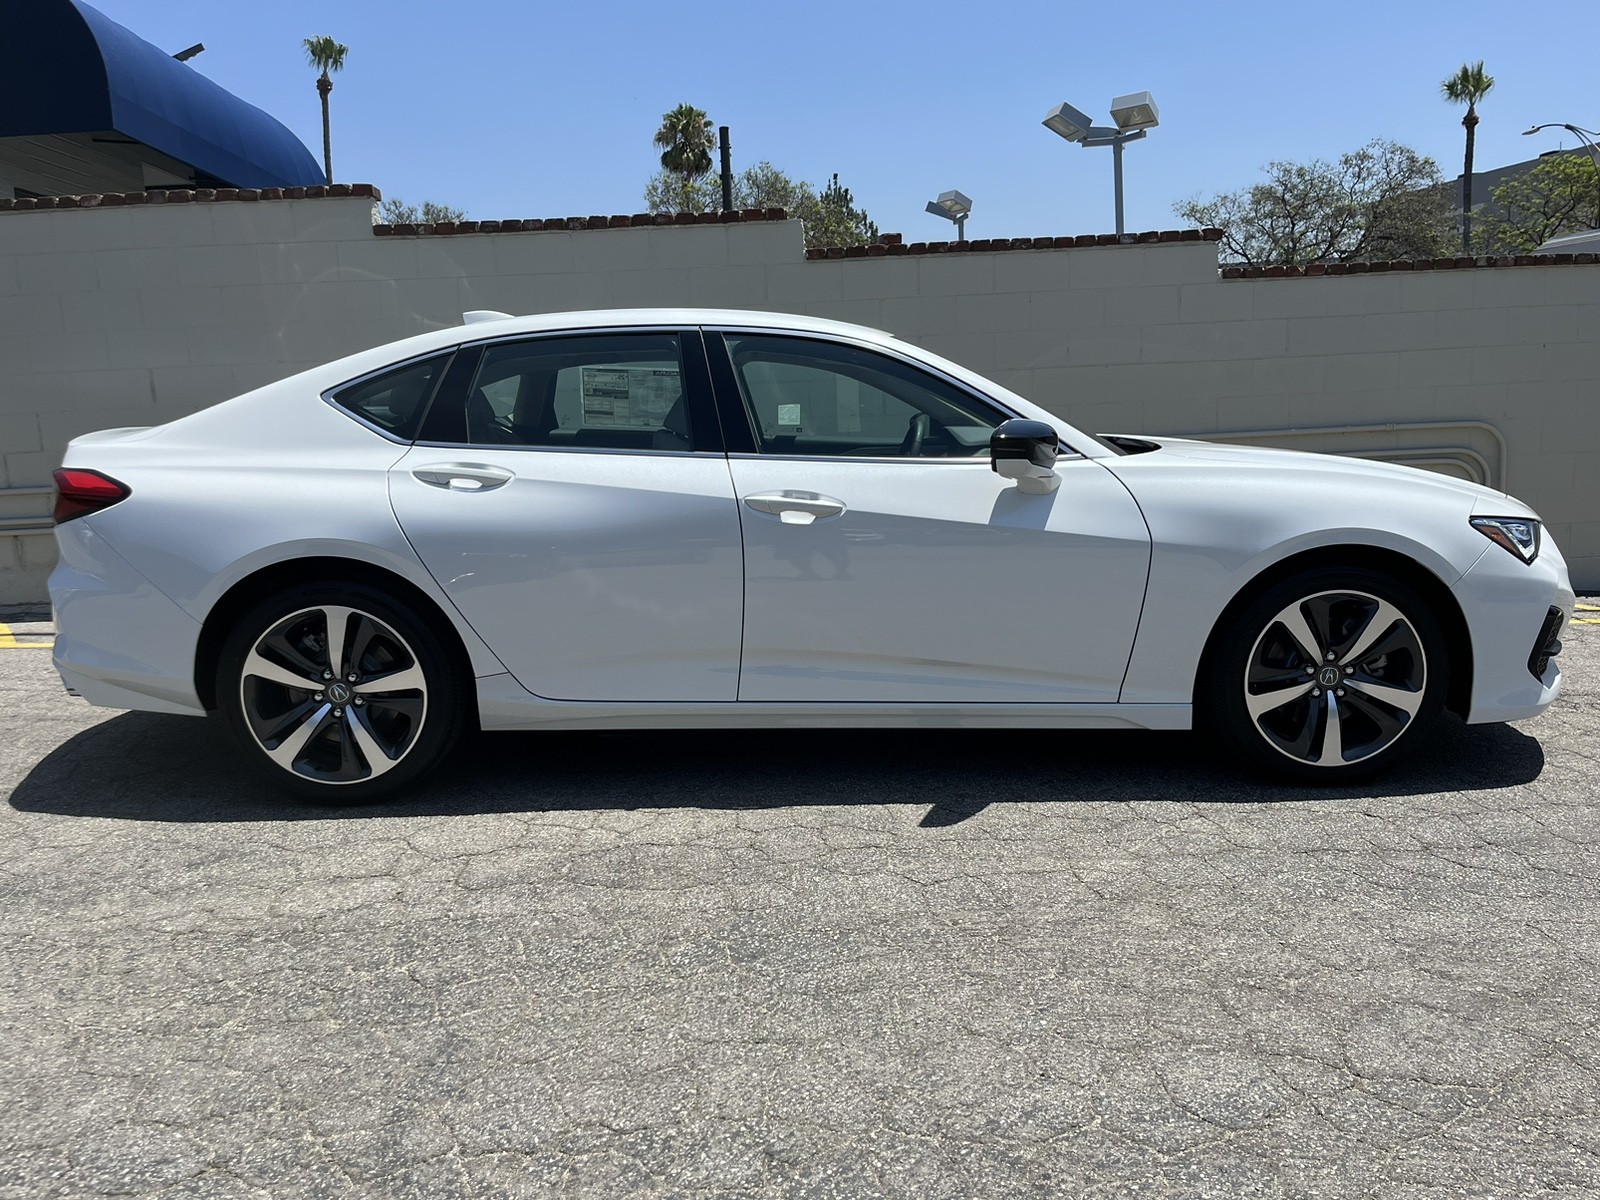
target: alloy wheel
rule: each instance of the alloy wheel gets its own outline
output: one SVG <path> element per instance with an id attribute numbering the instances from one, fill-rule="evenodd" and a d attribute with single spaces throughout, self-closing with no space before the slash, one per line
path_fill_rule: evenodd
<path id="1" fill-rule="evenodd" d="M 1410 619 L 1391 602 L 1363 591 L 1326 591 L 1307 596 L 1284 607 L 1261 632 L 1247 660 L 1243 683 L 1247 714 L 1260 736 L 1278 752 L 1311 767 L 1336 768 L 1361 762 L 1383 752 L 1407 731 L 1423 703 L 1427 689 L 1427 662 L 1420 635 Z"/>
<path id="2" fill-rule="evenodd" d="M 249 731 L 269 759 L 290 773 L 323 784 L 353 784 L 371 781 L 396 767 L 415 745 L 428 711 L 427 679 L 413 649 L 391 625 L 360 609 L 332 604 L 303 609 L 277 621 L 254 644 L 243 661 L 239 681 L 241 708 Z"/>

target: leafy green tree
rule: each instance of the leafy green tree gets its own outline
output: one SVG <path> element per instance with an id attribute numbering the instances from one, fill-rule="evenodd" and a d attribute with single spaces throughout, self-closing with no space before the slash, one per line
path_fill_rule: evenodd
<path id="1" fill-rule="evenodd" d="M 404 202 L 397 197 L 383 200 L 380 207 L 381 222 L 387 224 L 425 224 L 456 223 L 466 219 L 467 211 L 443 204 L 425 200 L 420 207 Z"/>
<path id="2" fill-rule="evenodd" d="M 1173 210 L 1188 223 L 1223 229 L 1222 247 L 1229 259 L 1249 265 L 1296 265 L 1442 256 L 1451 247 L 1453 212 L 1447 188 L 1434 161 L 1401 144 L 1377 139 L 1331 163 L 1321 159 L 1303 163 L 1276 161 L 1266 166 L 1267 179 L 1244 190 L 1178 202 Z"/>
<path id="3" fill-rule="evenodd" d="M 856 208 L 850 191 L 839 184 L 837 174 L 820 195 L 808 182 L 794 179 L 764 160 L 736 175 L 732 186 L 735 209 L 784 208 L 789 216 L 803 220 L 807 247 L 863 244 L 878 237 L 878 229 L 864 211 Z M 710 177 L 695 180 L 684 190 L 681 179 L 663 170 L 647 181 L 644 198 L 649 212 L 713 212 L 721 210 L 720 181 Z"/>
<path id="4" fill-rule="evenodd" d="M 816 202 L 815 192 L 808 183 L 791 179 L 768 162 L 760 162 L 736 175 L 733 181 L 733 201 L 735 209 L 782 207 L 795 216 L 803 204 Z M 647 182 L 645 193 L 646 208 L 652 212 L 715 212 L 721 209 L 720 179 L 712 175 L 693 181 L 685 194 L 681 179 L 663 169 Z M 688 207 L 681 207 L 686 195 Z"/>
<path id="5" fill-rule="evenodd" d="M 856 207 L 852 193 L 839 183 L 839 176 L 835 172 L 829 184 L 817 197 L 814 205 L 803 206 L 798 214 L 805 224 L 807 246 L 846 246 L 866 244 L 875 241 L 879 235 L 878 227 L 863 210 Z"/>
<path id="6" fill-rule="evenodd" d="M 1465 131 L 1465 148 L 1462 205 L 1461 244 L 1463 253 L 1471 253 L 1472 188 L 1475 130 L 1479 122 L 1475 107 L 1494 88 L 1494 78 L 1486 73 L 1484 61 L 1480 60 L 1474 64 L 1463 64 L 1455 74 L 1442 81 L 1440 85 L 1443 98 L 1452 103 L 1467 105 L 1467 111 L 1462 120 Z"/>
<path id="7" fill-rule="evenodd" d="M 737 175 L 734 182 L 734 200 L 736 208 L 782 208 L 796 216 L 808 204 L 815 201 L 815 191 L 808 182 L 794 180 L 768 162 L 762 160 Z"/>
<path id="8" fill-rule="evenodd" d="M 707 176 L 712 168 L 712 150 L 716 144 L 711 120 L 704 111 L 683 102 L 663 115 L 662 123 L 652 139 L 655 145 L 662 148 L 660 162 L 663 169 L 679 178 L 683 208 L 678 211 L 693 211 L 688 206 L 693 200 L 693 185 Z"/>
<path id="9" fill-rule="evenodd" d="M 1494 210 L 1484 216 L 1476 243 L 1486 253 L 1527 253 L 1555 236 L 1600 227 L 1600 173 L 1593 158 L 1583 153 L 1545 155 L 1530 170 L 1499 185 L 1492 193 Z"/>
<path id="10" fill-rule="evenodd" d="M 302 40 L 309 64 L 320 72 L 316 85 L 321 101 L 325 172 L 328 183 L 333 183 L 333 174 L 331 166 L 331 141 L 329 111 L 329 97 L 333 87 L 331 74 L 341 71 L 350 48 L 335 41 L 331 36 L 323 35 Z"/>
<path id="11" fill-rule="evenodd" d="M 721 210 L 720 180 L 710 176 L 688 181 L 666 170 L 660 170 L 647 181 L 644 194 L 646 210 L 653 213 L 700 212 L 713 212 Z M 736 192 L 735 207 L 742 207 Z"/>

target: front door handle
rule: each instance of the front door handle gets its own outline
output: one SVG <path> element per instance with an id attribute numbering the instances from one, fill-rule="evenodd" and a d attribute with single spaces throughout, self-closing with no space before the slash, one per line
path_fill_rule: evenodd
<path id="1" fill-rule="evenodd" d="M 445 464 L 435 464 L 414 468 L 411 474 L 421 482 L 446 490 L 461 492 L 476 492 L 492 490 L 502 486 L 514 478 L 513 472 L 486 464 L 449 463 Z"/>
<path id="2" fill-rule="evenodd" d="M 784 523 L 809 525 L 819 519 L 829 519 L 843 514 L 847 507 L 842 501 L 812 492 L 794 491 L 783 491 L 746 496 L 743 503 L 756 511 L 776 516 Z"/>

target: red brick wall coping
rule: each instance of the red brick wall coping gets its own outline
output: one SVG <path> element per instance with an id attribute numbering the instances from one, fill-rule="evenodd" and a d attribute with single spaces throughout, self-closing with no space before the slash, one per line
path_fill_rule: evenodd
<path id="1" fill-rule="evenodd" d="M 230 188 L 170 189 L 128 193 L 114 193 L 11 199 L 0 199 L 0 212 L 11 212 L 106 207 L 235 201 L 251 202 L 290 199 L 364 197 L 380 201 L 382 193 L 372 184 L 334 184 L 313 186 L 252 189 Z"/>
<path id="2" fill-rule="evenodd" d="M 476 233 L 527 232 L 769 222 L 789 219 L 781 207 L 714 213 L 658 213 L 475 221 L 428 224 L 373 225 L 374 236 L 435 236 Z M 362 197 L 381 201 L 380 189 L 370 184 L 337 184 L 316 186 L 252 189 L 177 189 L 0 200 L 0 212 L 11 212 L 233 201 L 247 202 L 334 197 Z"/>
<path id="3" fill-rule="evenodd" d="M 452 223 L 376 224 L 373 229 L 375 236 L 440 236 L 479 233 L 532 232 L 769 222 L 787 220 L 787 214 L 781 207 L 723 212 L 693 213 L 642 213 L 627 215 L 561 217 L 537 219 L 473 220 Z"/>
<path id="4" fill-rule="evenodd" d="M 979 239 L 967 241 L 918 242 L 903 244 L 898 235 L 886 235 L 879 243 L 842 247 L 808 248 L 805 254 L 808 260 L 862 258 L 907 255 L 1053 249 L 1183 242 L 1219 242 L 1222 236 L 1222 230 L 1207 228 L 1147 232 L 1123 235 L 1111 234 L 1093 234 L 1054 237 Z"/>
<path id="5" fill-rule="evenodd" d="M 1472 257 L 1468 256 L 1427 259 L 1345 263 L 1313 264 L 1297 267 L 1279 265 L 1264 267 L 1224 266 L 1221 270 L 1222 279 L 1293 278 L 1399 272 L 1557 265 L 1590 265 L 1600 262 L 1600 253 L 1528 254 Z"/>

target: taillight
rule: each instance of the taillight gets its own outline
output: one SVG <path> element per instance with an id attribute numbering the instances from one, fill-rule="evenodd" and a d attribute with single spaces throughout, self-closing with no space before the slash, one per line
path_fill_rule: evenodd
<path id="1" fill-rule="evenodd" d="M 53 472 L 57 493 L 52 519 L 56 525 L 111 506 L 128 497 L 132 492 L 126 485 L 99 472 L 80 468 L 62 468 Z"/>

